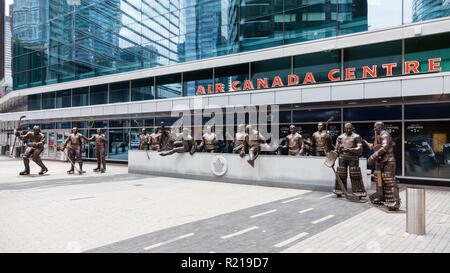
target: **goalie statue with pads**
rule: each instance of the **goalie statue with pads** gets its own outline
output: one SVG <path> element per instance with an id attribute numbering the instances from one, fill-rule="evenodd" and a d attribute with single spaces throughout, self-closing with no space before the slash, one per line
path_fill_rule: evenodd
<path id="1" fill-rule="evenodd" d="M 368 147 L 375 152 L 367 159 L 369 164 L 375 164 L 376 169 L 374 175 L 374 179 L 377 185 L 376 192 L 369 197 L 371 202 L 375 204 L 382 204 L 390 210 L 394 211 L 399 209 L 401 203 L 399 195 L 399 190 L 398 183 L 395 177 L 396 166 L 396 162 L 393 151 L 393 141 L 391 135 L 384 129 L 384 123 L 379 121 L 374 124 L 375 139 L 373 144 L 364 140 L 364 144 L 368 146 Z"/>
<path id="2" fill-rule="evenodd" d="M 347 179 L 348 175 L 347 168 L 349 171 L 351 184 L 352 186 L 352 194 L 361 199 L 367 195 L 362 178 L 361 170 L 359 166 L 359 156 L 362 151 L 362 140 L 360 136 L 353 132 L 352 124 L 346 123 L 344 127 L 344 133 L 337 138 L 335 149 L 334 151 L 339 155 L 339 165 L 337 168 L 337 174 L 344 185 L 345 189 L 347 189 Z M 340 198 L 344 192 L 339 185 L 338 179 L 336 177 L 334 193 Z"/>

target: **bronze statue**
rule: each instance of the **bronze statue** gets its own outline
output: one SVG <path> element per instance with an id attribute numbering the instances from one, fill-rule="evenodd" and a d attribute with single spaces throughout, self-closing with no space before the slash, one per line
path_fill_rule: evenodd
<path id="1" fill-rule="evenodd" d="M 161 125 L 159 131 L 161 133 L 160 142 L 160 150 L 163 151 L 170 150 L 171 148 L 171 144 L 170 129 L 166 128 L 164 122 L 161 122 Z"/>
<path id="2" fill-rule="evenodd" d="M 296 133 L 296 129 L 295 125 L 290 125 L 289 130 L 290 130 L 290 134 L 286 137 L 286 143 L 283 147 L 284 149 L 288 149 L 288 155 L 294 155 L 292 156 L 303 155 L 304 153 L 304 141 L 302 135 L 300 135 L 297 131 Z"/>
<path id="3" fill-rule="evenodd" d="M 62 146 L 62 151 L 64 151 L 67 145 L 68 147 L 67 155 L 72 167 L 67 171 L 68 174 L 72 174 L 74 173 L 75 163 L 77 161 L 79 165 L 79 169 L 77 169 L 78 173 L 80 174 L 85 173 L 82 168 L 83 164 L 82 159 L 82 155 L 85 151 L 84 140 L 88 139 L 78 132 L 78 128 L 74 127 Z"/>
<path id="4" fill-rule="evenodd" d="M 258 156 L 261 150 L 261 144 L 267 143 L 264 137 L 260 134 L 258 130 L 253 129 L 252 125 L 247 125 L 246 130 L 247 135 L 246 138 L 246 145 L 248 146 L 249 152 L 249 157 L 250 159 L 246 161 L 253 167 L 254 167 L 254 162 Z"/>
<path id="5" fill-rule="evenodd" d="M 141 134 L 139 136 L 139 150 L 147 150 L 149 149 L 150 141 L 149 134 L 148 134 L 146 129 L 144 127 L 141 131 Z"/>
<path id="6" fill-rule="evenodd" d="M 377 186 L 376 192 L 369 197 L 372 203 L 377 204 L 383 204 L 390 210 L 399 210 L 401 202 L 399 194 L 399 188 L 398 183 L 395 177 L 396 167 L 396 162 L 393 150 L 393 141 L 391 135 L 384 128 L 384 122 L 375 122 L 374 127 L 375 138 L 373 144 L 366 141 L 363 142 L 374 152 L 368 159 L 369 164 L 375 164 L 376 169 L 374 175 Z"/>
<path id="7" fill-rule="evenodd" d="M 94 173 L 99 171 L 102 173 L 104 173 L 106 169 L 106 159 L 105 161 L 106 146 L 107 140 L 105 134 L 102 133 L 102 129 L 97 129 L 97 134 L 96 134 L 86 140 L 90 142 L 93 141 L 95 142 L 95 153 L 97 161 L 97 168 L 93 169 Z"/>
<path id="8" fill-rule="evenodd" d="M 216 134 L 213 131 L 212 133 L 212 129 L 210 125 L 208 125 L 205 130 L 206 131 L 203 135 L 202 137 L 202 141 L 198 147 L 199 151 L 200 150 L 204 149 L 204 151 L 214 153 L 217 151 L 218 142 Z"/>
<path id="9" fill-rule="evenodd" d="M 243 124 L 239 124 L 237 127 L 237 131 L 234 138 L 233 144 L 233 148 L 232 152 L 235 153 L 239 153 L 240 157 L 244 157 L 246 152 L 246 139 L 247 135 L 245 131 L 245 125 Z"/>
<path id="10" fill-rule="evenodd" d="M 40 131 L 40 127 L 36 125 L 33 128 L 33 132 L 28 132 L 24 135 L 21 135 L 19 131 L 16 131 L 15 136 L 19 137 L 22 141 L 26 142 L 27 147 L 23 155 L 23 159 L 25 170 L 19 173 L 21 175 L 29 175 L 30 173 L 29 160 L 30 156 L 34 162 L 41 168 L 39 175 L 45 174 L 48 170 L 41 160 L 40 155 L 44 148 L 45 140 L 45 136 Z"/>
<path id="11" fill-rule="evenodd" d="M 324 125 L 322 122 L 318 123 L 318 131 L 317 131 L 312 135 L 311 144 L 313 146 L 315 146 L 315 155 L 318 156 L 326 156 L 326 155 L 329 151 L 329 149 L 331 141 L 331 136 L 329 135 L 327 130 L 324 130 Z"/>
<path id="12" fill-rule="evenodd" d="M 359 156 L 362 151 L 362 141 L 361 137 L 357 134 L 353 132 L 352 124 L 346 123 L 344 127 L 345 132 L 338 137 L 336 143 L 335 152 L 339 154 L 339 165 L 337 168 L 337 173 L 341 179 L 346 189 L 347 189 L 347 167 L 349 168 L 350 178 L 352 186 L 352 193 L 360 199 L 366 196 L 366 191 L 363 184 L 361 170 L 359 166 Z M 339 186 L 339 183 L 336 178 L 335 184 L 335 188 L 334 192 L 338 197 L 342 196 L 343 192 Z"/>
<path id="13" fill-rule="evenodd" d="M 162 134 L 159 132 L 159 128 L 156 127 L 154 130 L 154 132 L 149 136 L 151 145 L 151 149 L 153 150 L 160 151 L 161 149 L 161 138 Z"/>
<path id="14" fill-rule="evenodd" d="M 191 134 L 190 130 L 187 128 L 183 128 L 183 132 L 177 134 L 176 139 L 174 142 L 174 148 L 168 151 L 163 151 L 159 154 L 162 156 L 170 155 L 175 153 L 179 153 L 190 152 L 191 155 L 195 153 L 196 148 L 195 147 L 195 142 L 192 137 Z"/>

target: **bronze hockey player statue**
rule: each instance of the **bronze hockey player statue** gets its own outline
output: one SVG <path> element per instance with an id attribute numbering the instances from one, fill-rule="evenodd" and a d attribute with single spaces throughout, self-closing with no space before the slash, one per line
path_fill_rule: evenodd
<path id="1" fill-rule="evenodd" d="M 162 134 L 160 132 L 159 128 L 156 127 L 154 130 L 154 132 L 149 136 L 151 145 L 151 149 L 156 151 L 160 151 L 161 149 L 161 138 Z"/>
<path id="2" fill-rule="evenodd" d="M 246 130 L 247 135 L 246 138 L 246 144 L 248 148 L 249 156 L 249 160 L 246 161 L 253 167 L 254 167 L 254 162 L 258 156 L 261 150 L 261 144 L 267 143 L 264 137 L 260 134 L 258 130 L 253 129 L 252 125 L 247 125 Z"/>
<path id="3" fill-rule="evenodd" d="M 331 143 L 331 137 L 328 133 L 326 129 L 325 130 L 324 125 L 321 121 L 319 124 L 318 122 L 318 131 L 317 131 L 312 135 L 311 142 L 311 146 L 315 147 L 315 155 L 318 156 L 325 156 L 329 152 L 329 148 Z"/>
<path id="4" fill-rule="evenodd" d="M 195 142 L 192 137 L 191 134 L 190 130 L 187 128 L 183 128 L 183 129 L 182 133 L 178 133 L 176 137 L 178 139 L 174 141 L 174 148 L 168 151 L 163 151 L 159 154 L 162 156 L 170 155 L 175 153 L 179 153 L 190 152 L 191 156 L 195 151 Z"/>
<path id="5" fill-rule="evenodd" d="M 288 155 L 294 155 L 292 156 L 303 155 L 304 153 L 304 141 L 302 135 L 300 135 L 297 131 L 296 133 L 296 129 L 295 125 L 290 125 L 289 130 L 290 130 L 290 134 L 286 137 L 286 144 L 281 148 L 288 149 Z"/>
<path id="6" fill-rule="evenodd" d="M 30 156 L 34 162 L 41 168 L 39 175 L 45 174 L 48 170 L 41 160 L 40 155 L 44 148 L 45 140 L 45 136 L 40 131 L 40 126 L 34 126 L 32 132 L 27 132 L 25 135 L 21 135 L 19 131 L 16 131 L 15 135 L 20 138 L 20 140 L 26 143 L 27 147 L 23 155 L 23 159 L 25 170 L 19 173 L 21 175 L 29 175 L 30 173 L 29 160 Z"/>
<path id="7" fill-rule="evenodd" d="M 243 124 L 239 124 L 237 127 L 237 131 L 234 138 L 233 143 L 233 148 L 232 152 L 235 153 L 239 153 L 240 157 L 244 157 L 246 152 L 246 139 L 247 135 L 245 131 L 245 125 Z"/>
<path id="8" fill-rule="evenodd" d="M 399 195 L 399 190 L 398 183 L 395 177 L 396 167 L 396 162 L 393 150 L 393 141 L 391 135 L 385 130 L 383 122 L 375 122 L 374 127 L 375 138 L 373 144 L 365 141 L 363 142 L 374 152 L 368 159 L 369 164 L 375 164 L 376 169 L 375 171 L 374 178 L 377 185 L 377 191 L 369 197 L 370 201 L 375 204 L 382 204 L 388 208 L 388 210 L 399 210 L 401 202 Z"/>
<path id="9" fill-rule="evenodd" d="M 213 132 L 212 131 L 212 127 L 209 125 L 208 125 L 205 130 L 206 131 L 203 135 L 202 137 L 202 141 L 198 147 L 198 150 L 203 150 L 206 152 L 214 153 L 217 151 L 218 143 L 217 135 Z"/>
<path id="10" fill-rule="evenodd" d="M 150 136 L 145 128 L 144 127 L 141 131 L 141 134 L 139 136 L 139 150 L 147 150 L 149 149 L 150 141 Z"/>
<path id="11" fill-rule="evenodd" d="M 106 159 L 105 161 L 106 146 L 107 140 L 105 134 L 102 133 L 102 129 L 97 129 L 97 133 L 91 137 L 87 139 L 89 142 L 94 141 L 95 143 L 95 154 L 97 161 L 97 168 L 93 169 L 94 173 L 99 171 L 103 174 L 106 170 Z"/>
<path id="12" fill-rule="evenodd" d="M 362 140 L 360 136 L 354 132 L 351 123 L 346 123 L 344 127 L 345 132 L 338 137 L 336 143 L 335 152 L 339 154 L 339 165 L 337 168 L 337 174 L 341 179 L 346 189 L 347 189 L 347 168 L 349 168 L 350 177 L 352 188 L 352 194 L 361 199 L 367 195 L 362 179 L 361 170 L 359 166 L 359 156 L 362 151 Z M 339 183 L 336 178 L 334 193 L 340 198 L 344 192 L 340 189 Z"/>
<path id="13" fill-rule="evenodd" d="M 159 133 L 161 134 L 160 139 L 160 150 L 162 151 L 166 151 L 171 149 L 171 144 L 170 129 L 165 127 L 165 123 L 163 122 L 160 123 Z"/>
<path id="14" fill-rule="evenodd" d="M 67 138 L 62 147 L 63 152 L 68 145 L 68 148 L 67 155 L 72 167 L 67 171 L 68 174 L 72 174 L 74 173 L 75 163 L 78 162 L 79 168 L 77 170 L 79 174 L 85 173 L 82 168 L 83 164 L 82 159 L 82 153 L 85 153 L 84 141 L 88 139 L 78 132 L 78 127 L 73 127 L 72 132 Z"/>

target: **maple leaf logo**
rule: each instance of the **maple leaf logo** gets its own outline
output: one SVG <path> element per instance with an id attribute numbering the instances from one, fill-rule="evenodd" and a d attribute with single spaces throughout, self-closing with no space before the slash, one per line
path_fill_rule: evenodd
<path id="1" fill-rule="evenodd" d="M 215 171 L 215 172 L 220 173 L 223 171 L 223 168 L 225 164 L 219 159 L 221 158 L 217 158 L 215 162 L 213 163 Z"/>

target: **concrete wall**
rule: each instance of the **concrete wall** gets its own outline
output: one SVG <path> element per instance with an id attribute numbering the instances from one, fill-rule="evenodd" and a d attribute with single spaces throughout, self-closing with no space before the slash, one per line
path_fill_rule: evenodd
<path id="1" fill-rule="evenodd" d="M 193 156 L 188 153 L 170 155 L 164 157 L 153 151 L 148 151 L 150 159 L 149 161 L 144 151 L 129 151 L 128 168 L 129 173 L 137 173 L 215 181 L 249 184 L 267 186 L 296 188 L 316 190 L 331 191 L 334 186 L 334 174 L 332 170 L 324 165 L 325 157 L 300 157 L 286 156 L 260 155 L 255 162 L 254 169 L 247 162 L 248 156 L 241 158 L 236 154 L 225 154 L 195 153 Z M 370 189 L 370 178 L 367 174 L 366 159 L 360 159 L 360 164 L 366 189 Z M 220 165 L 224 164 L 221 170 L 224 174 L 218 173 L 214 165 L 219 159 Z M 347 185 L 350 187 L 350 180 Z"/>

